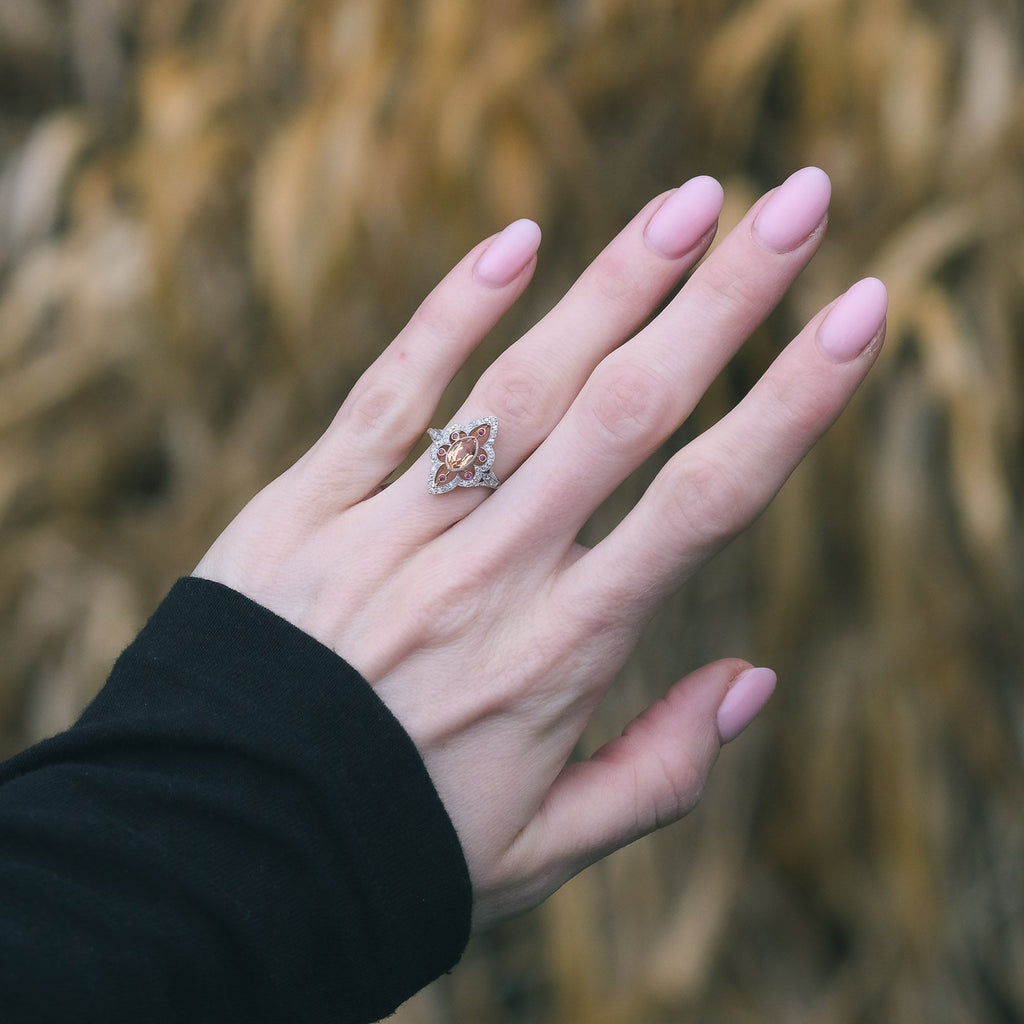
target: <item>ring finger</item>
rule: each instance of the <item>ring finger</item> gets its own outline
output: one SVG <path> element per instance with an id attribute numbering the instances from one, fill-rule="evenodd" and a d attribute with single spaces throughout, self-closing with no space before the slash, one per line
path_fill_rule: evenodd
<path id="1" fill-rule="evenodd" d="M 609 245 L 588 268 L 560 303 L 486 371 L 452 422 L 464 424 L 484 416 L 495 416 L 500 426 L 494 470 L 500 480 L 506 478 L 553 429 L 598 362 L 637 329 L 706 250 L 713 237 L 723 198 L 721 186 L 713 179 L 702 176 L 651 202 Z M 428 459 L 424 457 L 388 490 L 385 504 L 405 515 L 413 503 L 422 506 L 416 517 L 428 533 L 435 533 L 466 515 L 486 495 L 483 489 L 456 488 L 441 501 L 427 492 Z"/>

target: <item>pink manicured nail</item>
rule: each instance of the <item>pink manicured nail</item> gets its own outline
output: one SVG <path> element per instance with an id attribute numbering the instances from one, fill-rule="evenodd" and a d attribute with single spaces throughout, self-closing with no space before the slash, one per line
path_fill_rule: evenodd
<path id="1" fill-rule="evenodd" d="M 657 254 L 669 259 L 677 259 L 692 251 L 715 225 L 721 211 L 724 194 L 722 187 L 715 179 L 707 176 L 699 176 L 688 181 L 669 195 L 650 220 L 643 235 L 648 247 Z"/>
<path id="2" fill-rule="evenodd" d="M 849 362 L 868 349 L 879 340 L 884 329 L 888 300 L 886 286 L 877 278 L 866 278 L 856 283 L 837 300 L 829 311 L 817 332 L 817 341 L 822 351 L 834 362 Z"/>
<path id="3" fill-rule="evenodd" d="M 777 678 L 775 672 L 768 668 L 751 668 L 736 677 L 717 711 L 717 725 L 721 742 L 725 744 L 736 738 L 752 721 L 765 705 L 775 689 Z"/>
<path id="4" fill-rule="evenodd" d="M 770 194 L 754 221 L 753 232 L 765 247 L 777 253 L 787 253 L 799 247 L 814 231 L 826 215 L 831 195 L 831 183 L 826 173 L 817 167 L 808 167 L 796 172 Z"/>
<path id="5" fill-rule="evenodd" d="M 475 276 L 484 283 L 493 287 L 503 287 L 511 283 L 522 271 L 536 254 L 541 240 L 541 232 L 539 226 L 531 220 L 521 219 L 509 225 L 497 236 L 479 259 L 475 268 Z"/>

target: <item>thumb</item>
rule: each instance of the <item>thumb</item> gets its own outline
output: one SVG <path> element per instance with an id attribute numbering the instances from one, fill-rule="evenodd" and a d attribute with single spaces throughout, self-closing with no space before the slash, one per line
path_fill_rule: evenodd
<path id="1" fill-rule="evenodd" d="M 534 830 L 530 844 L 549 877 L 562 873 L 551 891 L 581 869 L 613 851 L 686 815 L 696 804 L 722 744 L 736 737 L 764 706 L 774 690 L 776 678 L 772 669 L 750 667 L 746 662 L 732 659 L 708 664 L 685 677 L 626 727 L 621 736 L 601 748 L 588 760 L 567 766 L 555 781 L 538 814 L 526 831 Z"/>

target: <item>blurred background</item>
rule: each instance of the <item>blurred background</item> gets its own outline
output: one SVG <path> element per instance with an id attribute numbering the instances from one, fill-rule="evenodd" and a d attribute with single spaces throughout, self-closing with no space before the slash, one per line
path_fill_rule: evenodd
<path id="1" fill-rule="evenodd" d="M 891 287 L 890 341 L 867 387 L 757 525 L 697 577 L 653 626 L 587 740 L 596 745 L 690 667 L 733 654 L 777 668 L 781 686 L 765 716 L 721 758 L 703 804 L 688 820 L 584 873 L 539 910 L 473 942 L 459 968 L 401 1009 L 398 1023 L 1015 1022 L 1024 1018 L 1024 27 L 1015 0 L 302 0 L 1 0 L 0 34 L 0 754 L 68 725 L 174 578 L 188 572 L 236 509 L 316 438 L 353 382 L 440 276 L 474 243 L 520 215 L 536 218 L 546 230 L 536 282 L 451 390 L 449 412 L 482 366 L 549 307 L 601 246 L 651 196 L 699 172 L 717 175 L 728 191 L 724 231 L 758 195 L 807 162 L 826 167 L 835 184 L 830 233 L 814 262 L 674 441 L 677 445 L 731 406 L 808 316 L 859 277 L 875 273 Z M 595 518 L 593 536 L 607 530 L 659 466 L 657 458 Z"/>

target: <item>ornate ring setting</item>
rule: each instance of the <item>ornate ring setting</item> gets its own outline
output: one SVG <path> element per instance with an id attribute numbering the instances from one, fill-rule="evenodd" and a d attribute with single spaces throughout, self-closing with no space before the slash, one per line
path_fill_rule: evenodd
<path id="1" fill-rule="evenodd" d="M 464 424 L 454 424 L 443 430 L 429 429 L 432 442 L 430 453 L 431 464 L 429 486 L 430 493 L 443 494 L 458 486 L 467 487 L 483 486 L 493 488 L 499 487 L 499 481 L 492 470 L 495 457 L 494 443 L 498 427 L 496 417 L 489 416 Z"/>

